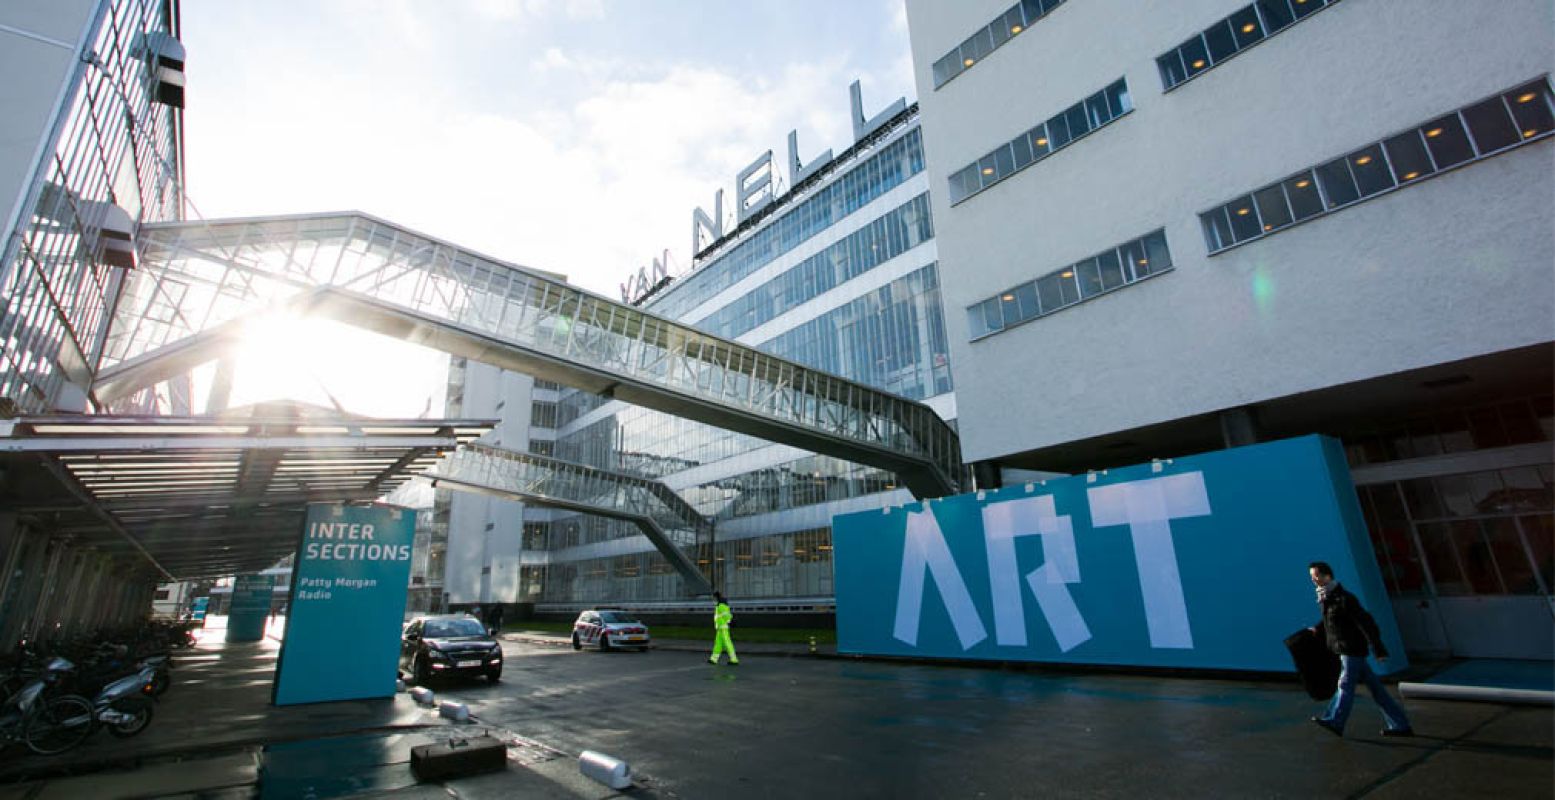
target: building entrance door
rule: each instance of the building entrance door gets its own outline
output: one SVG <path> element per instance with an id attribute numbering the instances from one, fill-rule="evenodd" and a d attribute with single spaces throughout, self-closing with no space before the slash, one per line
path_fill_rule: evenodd
<path id="1" fill-rule="evenodd" d="M 1357 487 L 1374 546 L 1407 648 L 1428 656 L 1442 656 L 1555 660 L 1555 516 L 1552 512 L 1551 486 L 1555 467 L 1545 464 L 1368 483 Z"/>

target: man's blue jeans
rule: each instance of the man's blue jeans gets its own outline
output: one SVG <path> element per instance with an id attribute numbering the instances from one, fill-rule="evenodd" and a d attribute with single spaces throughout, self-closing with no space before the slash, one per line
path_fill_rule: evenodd
<path id="1" fill-rule="evenodd" d="M 1369 666 L 1365 657 L 1340 655 L 1342 669 L 1336 692 L 1322 720 L 1339 730 L 1343 729 L 1351 712 L 1356 694 L 1356 683 L 1363 681 L 1384 715 L 1389 730 L 1409 729 L 1411 725 L 1403 709 L 1388 692 L 1381 680 Z"/>

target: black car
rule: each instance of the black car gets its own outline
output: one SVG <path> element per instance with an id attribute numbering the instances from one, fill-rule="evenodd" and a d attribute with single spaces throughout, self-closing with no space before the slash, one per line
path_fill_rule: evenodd
<path id="1" fill-rule="evenodd" d="M 404 630 L 399 664 L 402 670 L 410 673 L 416 685 L 426 685 L 429 679 L 448 675 L 483 676 L 494 682 L 500 679 L 503 663 L 501 645 L 489 635 L 481 622 L 468 616 L 417 617 Z"/>

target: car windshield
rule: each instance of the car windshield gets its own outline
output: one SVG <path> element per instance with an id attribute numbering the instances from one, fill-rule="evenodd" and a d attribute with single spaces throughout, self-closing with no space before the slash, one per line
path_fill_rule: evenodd
<path id="1" fill-rule="evenodd" d="M 635 623 L 639 621 L 629 614 L 622 612 L 617 612 L 605 611 L 600 613 L 601 620 L 606 623 Z"/>
<path id="2" fill-rule="evenodd" d="M 468 636 L 485 636 L 486 632 L 481 623 L 473 619 L 464 619 L 438 620 L 428 620 L 425 624 L 424 638 L 442 638 Z"/>

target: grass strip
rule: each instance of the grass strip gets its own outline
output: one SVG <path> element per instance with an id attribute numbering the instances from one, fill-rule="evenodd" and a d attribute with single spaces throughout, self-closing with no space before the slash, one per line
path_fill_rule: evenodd
<path id="1" fill-rule="evenodd" d="M 736 620 L 731 632 L 736 642 L 744 641 L 755 643 L 788 643 L 807 644 L 810 638 L 815 637 L 816 644 L 836 644 L 836 634 L 832 628 L 779 628 L 741 627 Z M 650 625 L 650 633 L 653 638 L 712 641 L 714 634 L 712 626 L 684 626 Z M 573 627 L 572 622 L 528 620 L 508 623 L 503 626 L 504 632 L 511 633 L 570 634 Z"/>

